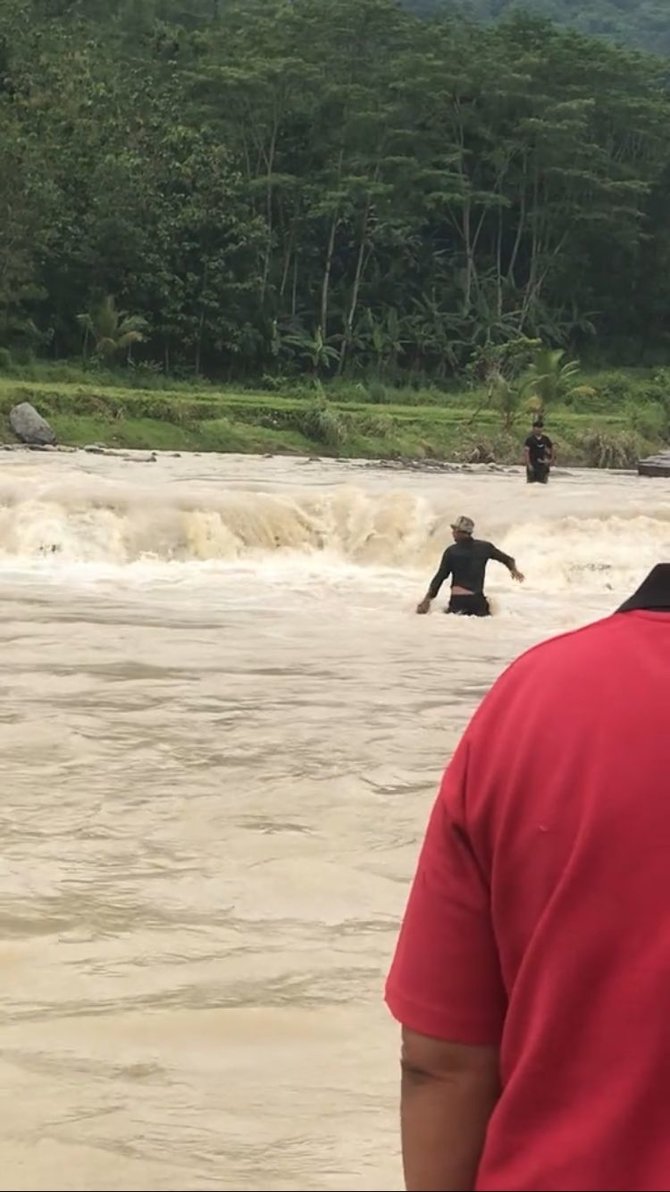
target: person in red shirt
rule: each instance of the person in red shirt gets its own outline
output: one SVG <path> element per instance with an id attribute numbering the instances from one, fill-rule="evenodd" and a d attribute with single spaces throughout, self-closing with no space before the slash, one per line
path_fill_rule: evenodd
<path id="1" fill-rule="evenodd" d="M 448 768 L 432 812 L 386 986 L 386 1003 L 402 1027 L 402 1137 L 406 1187 L 411 1192 L 446 1192 L 475 1189 L 484 1192 L 605 1192 L 670 1190 L 670 564 L 662 564 L 615 614 L 576 632 L 547 641 L 519 658 L 497 681 L 473 717 Z"/>

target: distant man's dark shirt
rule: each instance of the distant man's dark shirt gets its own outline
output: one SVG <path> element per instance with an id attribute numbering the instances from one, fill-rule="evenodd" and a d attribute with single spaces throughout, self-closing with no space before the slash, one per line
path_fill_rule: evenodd
<path id="1" fill-rule="evenodd" d="M 473 539 L 454 543 L 445 550 L 438 570 L 429 587 L 429 597 L 435 599 L 447 577 L 452 576 L 452 586 L 460 587 L 474 594 L 481 594 L 483 590 L 487 561 L 492 560 L 500 562 L 510 569 L 514 566 L 514 560 L 489 542 Z"/>
<path id="2" fill-rule="evenodd" d="M 525 442 L 525 446 L 528 450 L 529 454 L 529 461 L 532 467 L 538 463 L 548 463 L 547 454 L 553 451 L 553 444 L 551 439 L 544 433 L 538 436 L 534 434 L 529 435 Z"/>

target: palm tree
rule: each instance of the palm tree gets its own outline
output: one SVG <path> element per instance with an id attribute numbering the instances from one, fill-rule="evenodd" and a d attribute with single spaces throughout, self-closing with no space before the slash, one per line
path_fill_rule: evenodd
<path id="1" fill-rule="evenodd" d="M 148 325 L 147 320 L 138 315 L 129 315 L 116 309 L 115 299 L 111 295 L 104 298 L 93 311 L 77 315 L 77 321 L 84 331 L 84 341 L 83 350 L 85 355 L 87 350 L 89 338 L 93 338 L 95 346 L 94 350 L 96 355 L 109 359 L 125 351 L 130 361 L 133 344 L 143 342 Z"/>
<path id="2" fill-rule="evenodd" d="M 565 351 L 561 349 L 552 349 L 541 346 L 537 351 L 522 380 L 522 393 L 532 395 L 530 405 L 538 412 L 543 412 L 547 405 L 554 404 L 578 396 L 593 396 L 595 391 L 588 386 L 576 384 L 576 379 L 579 372 L 579 363 L 573 360 L 564 362 Z"/>

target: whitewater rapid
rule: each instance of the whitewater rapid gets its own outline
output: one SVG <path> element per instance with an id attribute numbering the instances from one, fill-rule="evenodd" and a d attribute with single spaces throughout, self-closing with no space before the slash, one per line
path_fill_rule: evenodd
<path id="1" fill-rule="evenodd" d="M 0 456 L 0 740 L 4 776 L 0 815 L 0 1075 L 6 1099 L 0 1126 L 0 1187 L 37 1192 L 207 1190 L 346 1192 L 401 1188 L 397 1116 L 397 1033 L 381 1005 L 382 986 L 419 841 L 442 768 L 479 699 L 513 656 L 542 639 L 615 609 L 658 560 L 670 561 L 670 484 L 625 475 L 558 472 L 546 489 L 525 486 L 521 471 L 426 474 L 329 461 L 159 456 L 154 464 L 121 457 L 17 453 Z M 475 517 L 478 533 L 515 555 L 528 580 L 522 588 L 492 563 L 487 582 L 497 616 L 479 622 L 413 612 L 460 513 Z"/>
<path id="2" fill-rule="evenodd" d="M 355 575 L 362 584 L 373 581 L 376 573 L 413 576 L 430 571 L 450 538 L 449 524 L 461 510 L 476 518 L 478 535 L 492 539 L 523 562 L 534 591 L 551 593 L 568 588 L 593 592 L 621 591 L 670 548 L 670 500 L 667 481 L 643 481 L 630 474 L 560 473 L 548 490 L 522 485 L 519 470 L 396 474 L 362 464 L 268 459 L 250 466 L 261 473 L 258 484 L 245 478 L 247 457 L 212 457 L 198 460 L 196 474 L 185 483 L 180 459 L 165 455 L 151 463 L 111 457 L 76 457 L 51 455 L 35 464 L 15 455 L 0 474 L 0 565 L 67 574 L 87 566 L 89 577 L 132 565 L 157 580 L 175 573 L 217 573 L 222 580 L 244 569 L 268 570 L 290 583 L 293 575 Z"/>

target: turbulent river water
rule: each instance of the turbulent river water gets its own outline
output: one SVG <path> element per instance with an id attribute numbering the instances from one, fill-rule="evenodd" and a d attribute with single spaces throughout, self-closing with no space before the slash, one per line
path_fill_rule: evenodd
<path id="1" fill-rule="evenodd" d="M 441 770 L 476 703 L 511 657 L 544 637 L 579 625 L 615 608 L 657 560 L 670 560 L 670 484 L 623 475 L 557 474 L 547 488 L 525 487 L 520 473 L 427 475 L 330 462 L 226 457 L 160 458 L 153 464 L 112 457 L 8 454 L 0 472 L 1 742 L 4 780 L 0 811 L 0 1070 L 5 1106 L 0 1125 L 0 1188 L 25 1190 L 118 1189 L 359 1190 L 400 1187 L 397 1129 L 397 1033 L 382 1004 L 382 986 L 419 841 Z M 515 555 L 528 580 L 521 589 L 494 563 L 488 572 L 496 616 L 481 622 L 413 613 L 459 513 L 475 517 L 479 533 Z"/>

